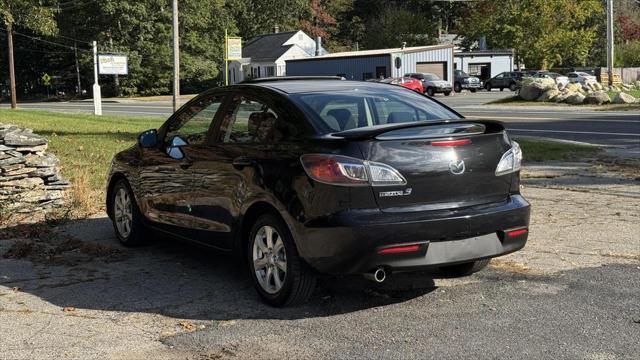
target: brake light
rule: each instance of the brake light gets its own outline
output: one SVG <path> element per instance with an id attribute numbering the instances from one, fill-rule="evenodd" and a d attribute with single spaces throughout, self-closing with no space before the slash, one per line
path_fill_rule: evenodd
<path id="1" fill-rule="evenodd" d="M 406 180 L 397 170 L 390 166 L 382 163 L 366 161 L 341 155 L 319 154 L 308 154 L 301 156 L 301 162 L 308 176 L 319 182 L 337 185 L 351 186 L 358 185 L 386 186 L 391 185 L 406 185 Z"/>
<path id="2" fill-rule="evenodd" d="M 412 245 L 396 246 L 395 246 L 383 248 L 378 250 L 378 254 L 384 255 L 385 254 L 393 254 L 402 253 L 415 252 L 419 250 L 421 245 L 417 244 Z"/>
<path id="3" fill-rule="evenodd" d="M 454 140 L 438 141 L 431 142 L 431 146 L 445 147 L 449 147 L 467 145 L 472 143 L 471 139 L 462 139 L 458 140 Z"/>
<path id="4" fill-rule="evenodd" d="M 526 234 L 528 233 L 528 229 L 526 228 L 522 228 L 524 229 L 520 229 L 509 231 L 507 232 L 507 236 L 510 237 L 514 237 Z"/>

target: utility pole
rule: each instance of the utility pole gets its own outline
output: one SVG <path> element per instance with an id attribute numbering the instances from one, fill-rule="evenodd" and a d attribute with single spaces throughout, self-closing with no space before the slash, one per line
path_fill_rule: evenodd
<path id="1" fill-rule="evenodd" d="M 613 0 L 607 0 L 607 63 L 608 81 L 608 85 L 611 86 L 613 85 L 613 72 L 614 60 L 614 40 L 613 17 Z"/>
<path id="2" fill-rule="evenodd" d="M 10 83 L 11 107 L 11 109 L 16 109 L 17 107 L 16 85 L 15 74 L 14 56 L 13 45 L 13 30 L 11 22 L 8 22 L 7 26 L 8 50 L 9 63 Z"/>
<path id="3" fill-rule="evenodd" d="M 173 111 L 176 112 L 180 106 L 179 102 L 180 90 L 180 73 L 179 50 L 179 32 L 178 25 L 179 27 L 178 14 L 178 0 L 173 0 L 172 3 L 173 25 L 173 60 L 174 64 L 173 95 Z"/>
<path id="4" fill-rule="evenodd" d="M 80 96 L 82 95 L 81 83 L 80 72 L 78 57 L 77 50 L 77 44 L 78 43 L 74 42 L 75 66 L 76 70 L 77 82 L 77 95 Z"/>
<path id="5" fill-rule="evenodd" d="M 94 111 L 94 115 L 98 116 L 102 115 L 101 98 L 101 91 L 99 83 L 98 68 L 97 46 L 97 42 L 93 41 L 92 45 L 93 45 L 94 69 L 94 76 L 93 93 Z"/>

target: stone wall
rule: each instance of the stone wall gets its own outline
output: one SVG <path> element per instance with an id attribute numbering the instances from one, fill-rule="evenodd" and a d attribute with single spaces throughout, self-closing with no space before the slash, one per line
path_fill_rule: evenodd
<path id="1" fill-rule="evenodd" d="M 29 130 L 12 125 L 0 124 L 0 217 L 5 217 L 17 214 L 27 215 L 32 213 L 34 216 L 63 205 L 63 197 L 65 189 L 69 188 L 69 183 L 61 177 L 58 158 L 54 155 L 46 152 L 48 143 L 46 139 Z"/>

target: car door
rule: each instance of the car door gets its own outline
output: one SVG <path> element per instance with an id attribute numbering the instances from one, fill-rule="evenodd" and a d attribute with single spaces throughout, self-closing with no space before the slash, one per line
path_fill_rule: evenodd
<path id="1" fill-rule="evenodd" d="M 288 176 L 299 163 L 301 144 L 298 140 L 302 135 L 311 132 L 309 125 L 301 121 L 299 112 L 285 101 L 275 99 L 273 94 L 263 92 L 266 90 L 242 90 L 229 95 L 229 98 L 214 132 L 214 145 L 206 149 L 199 158 L 195 158 L 193 167 L 195 186 L 198 190 L 196 201 L 192 206 L 197 210 L 193 212 L 199 217 L 198 224 L 207 225 L 200 229 L 216 233 L 208 237 L 214 246 L 221 248 L 231 248 L 237 225 L 244 208 L 253 202 L 260 200 L 271 202 L 276 198 L 286 197 L 292 187 L 286 183 Z"/>
<path id="2" fill-rule="evenodd" d="M 155 148 L 142 149 L 139 179 L 141 209 L 147 218 L 169 231 L 192 228 L 194 221 L 192 205 L 195 194 L 193 184 L 192 160 L 207 147 L 211 139 L 211 125 L 224 99 L 224 95 L 206 94 L 196 98 L 188 103 L 175 113 L 159 130 L 159 146 Z"/>

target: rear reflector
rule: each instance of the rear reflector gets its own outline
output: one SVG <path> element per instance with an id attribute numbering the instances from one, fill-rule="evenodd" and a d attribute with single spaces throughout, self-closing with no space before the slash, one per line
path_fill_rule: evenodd
<path id="1" fill-rule="evenodd" d="M 471 144 L 471 139 L 460 139 L 459 140 L 455 140 L 437 141 L 431 142 L 431 146 L 448 147 L 459 146 Z"/>
<path id="2" fill-rule="evenodd" d="M 420 247 L 420 244 L 415 244 L 413 245 L 397 246 L 389 247 L 378 250 L 379 255 L 380 254 L 392 254 L 403 253 L 414 252 L 419 251 Z"/>
<path id="3" fill-rule="evenodd" d="M 527 232 L 528 234 L 528 230 L 527 228 L 523 228 L 523 229 L 512 230 L 512 231 L 507 232 L 507 236 L 510 237 L 514 237 L 526 234 Z"/>

